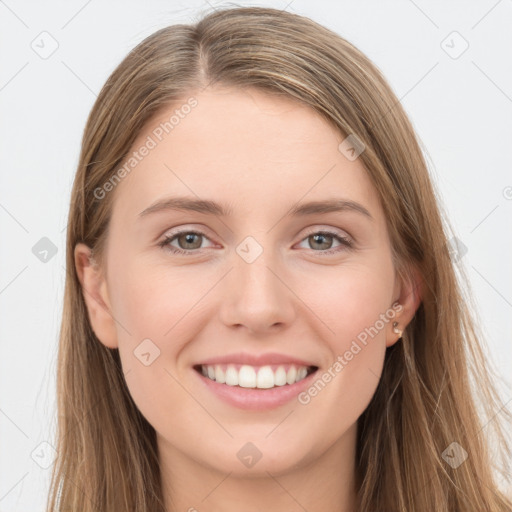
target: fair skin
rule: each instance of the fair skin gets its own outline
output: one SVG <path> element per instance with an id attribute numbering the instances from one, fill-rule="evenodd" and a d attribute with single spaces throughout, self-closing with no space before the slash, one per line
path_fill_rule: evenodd
<path id="1" fill-rule="evenodd" d="M 357 420 L 367 407 L 378 385 L 386 349 L 400 338 L 391 325 L 396 320 L 403 331 L 418 307 L 417 280 L 400 281 L 392 262 L 390 241 L 380 200 L 359 158 L 351 162 L 337 148 L 344 137 L 312 110 L 289 99 L 272 97 L 256 90 L 237 90 L 218 87 L 197 94 L 198 105 L 116 186 L 103 272 L 89 261 L 89 249 L 83 244 L 76 245 L 75 260 L 93 330 L 105 347 L 118 348 L 129 391 L 143 415 L 156 430 L 168 512 L 195 510 L 200 512 L 263 511 L 355 511 L 354 473 Z M 371 326 L 398 301 L 401 309 L 307 405 L 295 399 L 268 410 L 247 410 L 224 402 L 204 385 L 193 366 L 206 358 L 237 352 L 259 353 L 276 352 L 313 362 L 320 377 L 366 328 Z M 212 200 L 232 209 L 228 217 L 190 211 L 163 210 L 140 217 L 140 213 L 158 200 L 175 195 Z M 294 205 L 335 198 L 356 202 L 370 212 L 371 218 L 355 210 L 295 216 L 287 215 Z M 133 354 L 141 342 L 149 338 L 161 354 L 147 367 Z M 250 264 L 235 249 L 249 235 L 264 249 Z M 157 115 L 138 137 L 132 148 L 139 148 L 156 127 L 176 109 L 176 104 Z M 197 238 L 175 237 L 169 247 L 189 252 L 181 256 L 157 244 L 177 229 L 204 233 Z M 236 455 L 250 441 L 261 453 L 260 461 L 248 468 Z M 351 249 L 328 235 L 316 240 L 312 235 L 325 230 L 350 239 Z"/>

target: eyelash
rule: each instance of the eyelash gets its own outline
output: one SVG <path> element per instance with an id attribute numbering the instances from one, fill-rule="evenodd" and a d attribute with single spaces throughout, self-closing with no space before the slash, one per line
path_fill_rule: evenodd
<path id="1" fill-rule="evenodd" d="M 179 255 L 184 255 L 188 256 L 201 251 L 201 249 L 195 249 L 185 250 L 171 246 L 170 243 L 182 234 L 194 234 L 208 238 L 205 234 L 199 231 L 191 230 L 181 230 L 165 237 L 163 240 L 158 243 L 158 246 L 169 251 L 174 254 Z M 338 247 L 333 249 L 321 250 L 313 250 L 313 252 L 318 252 L 321 256 L 337 253 L 343 250 L 351 249 L 353 246 L 353 242 L 348 238 L 331 231 L 322 230 L 320 231 L 314 231 L 306 235 L 306 237 L 301 240 L 302 241 L 313 235 L 326 235 L 333 238 L 341 243 L 343 247 Z"/>

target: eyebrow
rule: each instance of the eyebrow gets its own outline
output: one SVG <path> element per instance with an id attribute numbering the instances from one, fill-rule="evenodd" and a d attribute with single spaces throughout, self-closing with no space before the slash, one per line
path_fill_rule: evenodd
<path id="1" fill-rule="evenodd" d="M 192 211 L 222 217 L 227 217 L 232 215 L 233 211 L 231 208 L 227 208 L 216 202 L 211 200 L 194 199 L 186 197 L 170 197 L 158 201 L 147 208 L 139 214 L 139 218 L 144 217 L 152 213 L 170 210 L 175 210 Z M 372 220 L 374 220 L 369 211 L 362 205 L 354 201 L 341 199 L 330 199 L 322 201 L 313 201 L 296 205 L 286 214 L 289 216 L 303 216 L 335 212 L 351 211 L 360 213 Z"/>

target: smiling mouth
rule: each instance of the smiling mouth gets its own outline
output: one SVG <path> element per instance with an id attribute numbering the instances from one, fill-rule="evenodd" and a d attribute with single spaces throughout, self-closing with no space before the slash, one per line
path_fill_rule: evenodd
<path id="1" fill-rule="evenodd" d="M 241 388 L 264 389 L 270 389 L 282 386 L 289 386 L 304 379 L 319 369 L 317 366 L 304 366 L 293 364 L 254 366 L 243 364 L 216 364 L 214 365 L 195 365 L 193 369 L 208 379 L 229 386 Z"/>

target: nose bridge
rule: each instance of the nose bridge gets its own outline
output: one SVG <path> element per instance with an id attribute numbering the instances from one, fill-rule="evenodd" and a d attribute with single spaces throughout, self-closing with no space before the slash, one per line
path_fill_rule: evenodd
<path id="1" fill-rule="evenodd" d="M 258 235 L 259 242 L 254 236 L 248 236 L 236 246 L 233 264 L 235 266 L 233 276 L 237 289 L 243 290 L 243 296 L 265 296 L 266 300 L 271 300 L 274 293 L 279 293 L 277 279 L 273 272 L 269 269 L 274 269 L 280 265 L 276 256 L 276 252 L 271 245 L 271 236 Z"/>
<path id="2" fill-rule="evenodd" d="M 279 270 L 282 266 L 276 251 L 271 246 L 271 236 L 260 235 L 258 240 L 253 236 L 248 236 L 235 247 L 232 261 L 233 269 L 229 274 L 227 284 L 228 288 L 224 305 L 224 321 L 233 324 L 242 324 L 254 330 L 272 326 L 276 323 L 286 323 L 290 321 L 293 313 L 293 306 L 290 300 L 292 295 L 282 281 L 283 277 L 279 278 Z"/>

